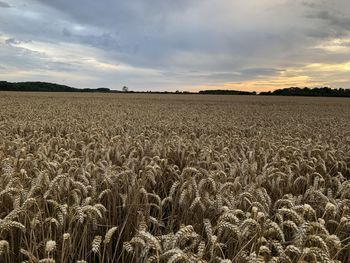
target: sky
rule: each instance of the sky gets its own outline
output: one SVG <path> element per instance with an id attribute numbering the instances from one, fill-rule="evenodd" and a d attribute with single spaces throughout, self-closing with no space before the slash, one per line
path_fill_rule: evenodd
<path id="1" fill-rule="evenodd" d="M 334 88 L 350 88 L 350 0 L 152 0 L 0 0 L 0 80 L 13 81 L 48 81 L 80 88 L 95 88 L 104 87 L 117 90 L 125 86 L 134 91 L 196 91 L 206 89 L 233 89 L 259 92 L 294 86 L 307 87 L 328 86 Z"/>

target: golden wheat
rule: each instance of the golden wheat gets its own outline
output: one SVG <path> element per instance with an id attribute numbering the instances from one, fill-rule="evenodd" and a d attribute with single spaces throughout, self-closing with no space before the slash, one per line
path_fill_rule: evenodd
<path id="1" fill-rule="evenodd" d="M 85 94 L 21 93 L 1 92 L 0 100 L 0 262 L 81 262 L 244 262 L 350 262 L 350 102 L 346 99 L 255 97 L 175 95 Z"/>

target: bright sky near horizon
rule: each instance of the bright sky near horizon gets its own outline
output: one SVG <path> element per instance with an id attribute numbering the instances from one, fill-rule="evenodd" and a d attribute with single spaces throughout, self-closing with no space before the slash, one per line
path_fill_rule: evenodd
<path id="1" fill-rule="evenodd" d="M 227 89 L 264 91 L 293 86 L 324 86 L 350 88 L 350 0 L 175 0 L 73 0 L 0 0 L 0 80 L 15 81 L 44 81 L 60 83 L 80 88 L 93 88 L 104 87 L 112 89 L 121 89 L 125 84 L 131 90 L 196 91 L 204 89 Z"/>

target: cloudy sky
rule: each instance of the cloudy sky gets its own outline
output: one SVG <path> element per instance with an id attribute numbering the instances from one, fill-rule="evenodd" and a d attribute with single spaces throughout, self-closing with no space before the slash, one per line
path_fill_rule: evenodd
<path id="1" fill-rule="evenodd" d="M 261 91 L 293 86 L 326 86 L 350 88 L 350 4 L 348 0 L 148 0 L 0 0 L 0 80 L 15 81 L 49 81 L 82 88 L 107 87 L 111 89 L 119 89 L 126 84 L 131 90 L 181 90 L 196 91 L 202 89 L 232 89 Z"/>

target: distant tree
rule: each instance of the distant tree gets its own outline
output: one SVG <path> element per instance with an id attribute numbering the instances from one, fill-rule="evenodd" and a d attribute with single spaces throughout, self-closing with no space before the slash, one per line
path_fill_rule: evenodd
<path id="1" fill-rule="evenodd" d="M 97 88 L 96 91 L 101 92 L 108 92 L 111 90 L 108 88 Z"/>
<path id="2" fill-rule="evenodd" d="M 128 92 L 129 91 L 127 86 L 123 86 L 122 91 L 124 92 Z"/>

